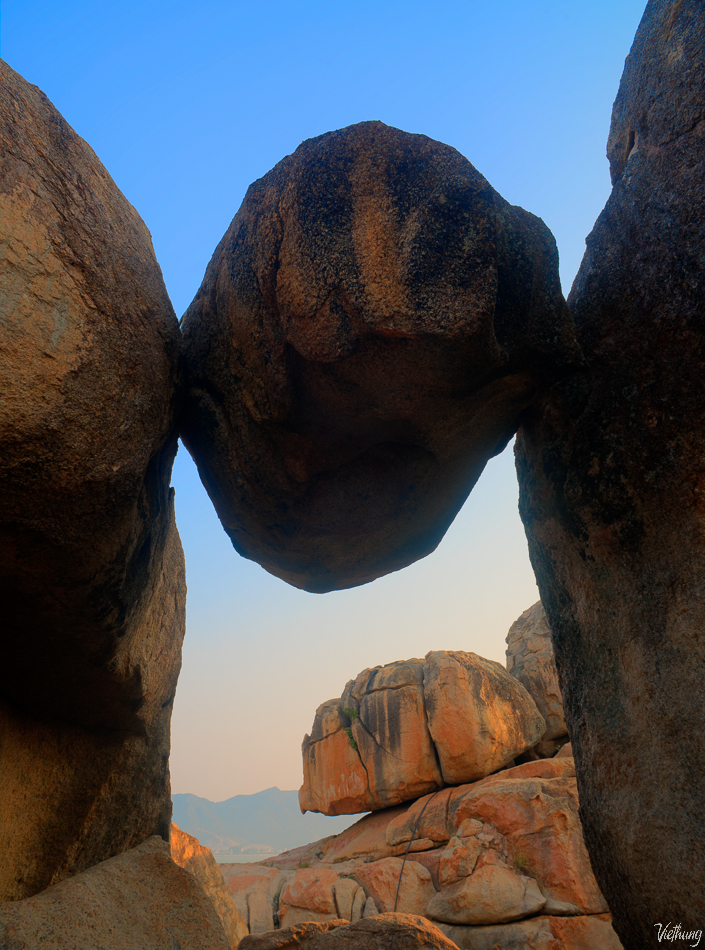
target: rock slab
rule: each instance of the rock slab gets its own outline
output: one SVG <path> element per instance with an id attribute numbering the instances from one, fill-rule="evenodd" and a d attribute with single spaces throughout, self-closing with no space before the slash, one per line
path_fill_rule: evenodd
<path id="1" fill-rule="evenodd" d="M 554 239 L 541 220 L 505 202 L 463 156 L 446 145 L 370 121 L 308 140 L 252 186 L 210 262 L 203 283 L 182 321 L 189 385 L 182 435 L 235 549 L 293 585 L 318 593 L 362 584 L 423 557 L 436 547 L 489 459 L 502 450 L 516 429 L 518 414 L 575 361 L 577 352 L 571 319 L 561 296 Z"/>
<path id="2" fill-rule="evenodd" d="M 569 298 L 587 364 L 585 370 L 559 385 L 527 415 L 517 442 L 521 511 L 542 599 L 552 630 L 578 779 L 584 833 L 597 879 L 611 907 L 615 928 L 628 950 L 660 946 L 654 924 L 678 921 L 686 933 L 700 928 L 705 918 L 705 831 L 701 817 L 705 810 L 705 748 L 701 725 L 705 718 L 703 619 L 705 615 L 705 337 L 702 324 L 705 305 L 705 120 L 705 20 L 699 0 L 649 0 L 627 61 L 613 110 L 608 147 L 613 190 L 587 241 L 587 250 Z"/>
<path id="3" fill-rule="evenodd" d="M 344 832 L 253 865 L 221 865 L 222 872 L 251 932 L 288 929 L 291 921 L 337 927 L 336 914 L 352 921 L 368 920 L 395 909 L 432 919 L 461 946 L 493 948 L 490 937 L 501 946 L 547 950 L 607 950 L 621 946 L 609 923 L 606 903 L 596 883 L 584 843 L 579 819 L 574 763 L 568 755 L 559 758 L 531 761 L 467 785 L 446 788 L 411 803 L 368 814 Z"/>

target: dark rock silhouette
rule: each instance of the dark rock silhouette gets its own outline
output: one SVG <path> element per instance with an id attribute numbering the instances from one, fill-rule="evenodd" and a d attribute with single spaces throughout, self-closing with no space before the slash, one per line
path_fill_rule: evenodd
<path id="1" fill-rule="evenodd" d="M 0 766 L 0 898 L 19 899 L 135 845 L 154 833 L 168 838 L 171 809 L 168 768 L 170 711 L 179 669 L 185 595 L 183 560 L 168 482 L 176 446 L 178 328 L 146 228 L 93 153 L 38 90 L 0 62 L 0 234 L 3 304 L 0 346 L 0 592 L 2 611 Z"/>
<path id="2" fill-rule="evenodd" d="M 573 328 L 560 291 L 554 241 L 541 220 L 505 202 L 463 156 L 449 146 L 370 121 L 308 140 L 251 188 L 213 257 L 201 287 L 182 322 L 189 378 L 188 406 L 182 433 L 223 524 L 238 551 L 295 586 L 319 592 L 362 584 L 421 558 L 435 549 L 490 457 L 501 451 L 516 430 L 518 414 L 578 357 Z"/>
<path id="3" fill-rule="evenodd" d="M 516 446 L 522 509 L 533 564 L 552 631 L 578 777 L 582 820 L 596 878 L 610 905 L 616 930 L 628 950 L 660 946 L 656 923 L 679 922 L 685 932 L 700 928 L 705 917 L 704 746 L 705 590 L 705 393 L 703 316 L 705 300 L 705 106 L 705 18 L 698 0 L 650 0 L 628 58 L 614 109 L 608 147 L 614 189 L 587 242 L 587 251 L 568 301 L 588 363 L 584 371 L 558 386 L 525 417 Z"/>

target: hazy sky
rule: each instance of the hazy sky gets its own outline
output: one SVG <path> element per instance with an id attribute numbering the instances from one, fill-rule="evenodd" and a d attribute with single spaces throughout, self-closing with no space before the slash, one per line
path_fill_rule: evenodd
<path id="1" fill-rule="evenodd" d="M 542 217 L 557 238 L 565 294 L 577 270 L 587 236 L 610 191 L 605 149 L 611 109 L 625 60 L 644 7 L 644 0 L 475 0 L 320 2 L 243 2 L 136 0 L 2 0 L 2 57 L 29 81 L 39 86 L 97 154 L 148 225 L 176 313 L 181 316 L 196 292 L 209 259 L 251 183 L 307 138 L 369 118 L 444 141 L 462 152 L 506 199 Z M 413 566 L 359 589 L 316 596 L 290 588 L 234 552 L 214 513 L 187 452 L 180 449 L 174 472 L 178 524 L 186 554 L 188 593 L 186 643 L 173 720 L 171 769 L 173 792 L 190 792 L 216 800 L 269 787 L 297 788 L 301 780 L 300 742 L 321 702 L 339 694 L 347 681 L 366 667 L 442 649 L 463 649 L 503 661 L 507 627 L 538 598 L 517 511 L 517 489 L 510 450 L 492 462 L 436 553 Z"/>

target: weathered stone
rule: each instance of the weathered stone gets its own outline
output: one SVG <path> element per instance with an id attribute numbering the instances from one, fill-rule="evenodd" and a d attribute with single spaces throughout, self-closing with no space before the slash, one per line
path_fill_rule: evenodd
<path id="1" fill-rule="evenodd" d="M 308 945 L 317 938 L 329 934 L 334 930 L 345 925 L 350 922 L 344 919 L 336 919 L 327 921 L 312 921 L 295 924 L 281 930 L 273 930 L 249 935 L 241 945 L 242 950 L 286 950 L 304 945 Z"/>
<path id="2" fill-rule="evenodd" d="M 411 659 L 364 671 L 348 684 L 340 700 L 324 703 L 317 711 L 310 737 L 306 736 L 303 742 L 304 781 L 299 796 L 302 811 L 317 811 L 327 814 L 346 814 L 378 809 L 415 799 L 443 783 L 426 721 L 424 693 L 424 660 Z"/>
<path id="3" fill-rule="evenodd" d="M 220 920 L 211 902 L 193 876 L 176 865 L 169 856 L 169 847 L 161 838 L 152 837 L 136 848 L 99 864 L 32 897 L 12 903 L 0 903 L 0 946 L 9 950 L 143 950 L 161 950 L 177 946 L 183 950 L 228 950 L 229 945 Z"/>
<path id="4" fill-rule="evenodd" d="M 425 915 L 428 903 L 436 893 L 430 872 L 420 864 L 412 861 L 403 862 L 401 858 L 387 858 L 370 864 L 365 864 L 355 872 L 355 879 L 364 889 L 367 896 L 372 897 L 379 912 L 383 913 L 399 911 L 399 913 Z"/>
<path id="5" fill-rule="evenodd" d="M 479 925 L 511 921 L 534 915 L 544 906 L 546 901 L 535 880 L 502 867 L 487 865 L 476 870 L 470 875 L 444 888 L 432 898 L 427 909 L 428 917 L 448 923 Z"/>
<path id="6" fill-rule="evenodd" d="M 291 875 L 281 891 L 278 907 L 279 924 L 283 928 L 307 921 L 326 921 L 340 918 L 334 895 L 334 888 L 338 880 L 338 874 L 330 869 L 320 868 L 316 869 L 300 869 Z"/>
<path id="7" fill-rule="evenodd" d="M 0 843 L 4 849 L 0 869 L 0 893 L 8 900 L 19 900 L 129 847 L 133 841 L 155 830 L 168 836 L 171 808 L 168 765 L 171 708 L 181 660 L 181 642 L 184 631 L 186 586 L 183 555 L 172 512 L 165 526 L 166 535 L 154 556 L 147 596 L 149 602 L 132 637 L 131 649 L 122 659 L 134 678 L 140 677 L 144 694 L 140 711 L 141 731 L 87 728 L 64 721 L 30 715 L 0 700 L 0 769 L 3 777 L 0 799 Z"/>
<path id="8" fill-rule="evenodd" d="M 507 924 L 490 926 L 462 926 L 439 923 L 437 927 L 461 950 L 550 950 L 622 950 L 622 945 L 612 927 L 608 914 L 596 916 L 584 916 L 568 919 L 545 916 L 540 916 Z"/>
<path id="9" fill-rule="evenodd" d="M 423 948 L 442 950 L 457 950 L 456 946 L 430 922 L 421 917 L 408 914 L 389 913 L 350 923 L 346 921 L 333 921 L 325 923 L 305 923 L 283 930 L 244 938 L 240 945 L 240 950 L 294 950 L 300 946 L 308 950 L 419 950 Z"/>
<path id="10" fill-rule="evenodd" d="M 183 831 L 172 822 L 170 840 L 170 853 L 173 861 L 193 876 L 203 889 L 210 900 L 220 919 L 231 950 L 236 950 L 240 941 L 248 932 L 247 927 L 236 907 L 218 865 L 209 849 L 201 845 L 197 839 Z"/>
<path id="11" fill-rule="evenodd" d="M 0 771 L 3 779 L 0 800 L 0 898 L 21 899 L 157 834 L 168 839 L 171 808 L 168 768 L 170 711 L 179 669 L 185 598 L 183 561 L 174 519 L 168 480 L 176 447 L 175 414 L 179 333 L 146 228 L 93 153 L 38 90 L 0 62 L 0 243 L 2 247 L 0 319 L 0 595 L 3 606 L 3 659 L 0 668 Z"/>
<path id="12" fill-rule="evenodd" d="M 482 844 L 475 838 L 469 839 L 469 843 L 465 843 L 455 836 L 449 840 L 447 849 L 443 850 L 439 857 L 438 882 L 438 890 L 470 875 L 474 870 L 479 857 L 483 850 Z"/>
<path id="13" fill-rule="evenodd" d="M 370 810 L 375 799 L 370 788 L 369 778 L 361 759 L 349 716 L 344 713 L 341 700 L 329 700 L 317 709 L 311 735 L 305 735 L 302 744 L 303 772 L 303 783 L 299 792 L 299 802 L 302 813 L 314 811 L 330 815 L 359 813 Z M 386 805 L 394 803 L 387 800 Z"/>
<path id="14" fill-rule="evenodd" d="M 237 910 L 250 934 L 266 932 L 275 929 L 275 916 L 278 912 L 279 895 L 292 874 L 258 864 L 224 864 L 220 868 Z"/>
<path id="15" fill-rule="evenodd" d="M 528 692 L 498 664 L 467 652 L 430 652 L 424 660 L 409 659 L 362 671 L 355 680 L 348 683 L 340 700 L 329 700 L 318 708 L 310 736 L 305 736 L 302 746 L 304 781 L 299 793 L 300 809 L 338 815 L 385 808 L 407 800 L 413 800 L 448 783 L 458 784 L 480 778 L 503 766 L 530 747 L 544 734 L 545 724 Z"/>
<path id="16" fill-rule="evenodd" d="M 498 773 L 472 785 L 454 789 L 449 806 L 449 818 L 455 826 L 460 826 L 468 816 L 488 823 L 507 840 L 512 849 L 510 857 L 517 870 L 540 881 L 544 896 L 577 905 L 583 914 L 600 914 L 608 909 L 593 875 L 578 816 L 578 801 L 573 760 L 568 758 L 532 762 Z"/>
<path id="17" fill-rule="evenodd" d="M 348 886 L 348 899 L 355 894 L 349 884 L 357 883 L 365 889 L 366 900 L 357 894 L 358 907 L 351 916 L 368 918 L 393 907 L 404 854 L 406 858 L 399 891 L 399 910 L 418 909 L 425 898 L 429 904 L 419 912 L 427 916 L 436 891 L 440 892 L 433 913 L 442 908 L 456 920 L 466 913 L 498 913 L 529 914 L 539 897 L 533 883 L 517 885 L 517 879 L 530 879 L 539 886 L 542 916 L 592 918 L 608 909 L 592 873 L 579 822 L 574 762 L 569 756 L 530 761 L 467 785 L 442 789 L 412 803 L 368 814 L 341 834 L 267 860 L 266 874 L 274 875 L 276 866 L 286 869 L 286 880 L 292 881 L 292 874 L 305 876 L 312 896 L 323 892 L 327 904 L 299 899 L 299 918 L 320 919 L 320 914 L 350 913 L 337 891 Z M 224 866 L 224 874 L 255 875 L 264 871 L 261 866 Z M 548 924 L 535 936 L 543 950 L 554 947 L 544 939 L 551 931 Z M 294 858 L 309 855 L 311 868 L 294 871 Z M 487 900 L 482 903 L 483 881 L 499 882 L 496 888 L 485 887 Z M 456 887 L 482 871 L 470 888 Z M 614 933 L 607 928 L 606 948 L 614 946 Z M 523 931 L 517 931 L 511 938 L 520 950 Z M 579 927 L 570 934 L 584 934 Z"/>
<path id="18" fill-rule="evenodd" d="M 512 437 L 520 411 L 573 362 L 577 351 L 571 319 L 560 293 L 554 240 L 540 219 L 506 203 L 464 157 L 451 147 L 371 121 L 308 140 L 252 186 L 210 263 L 202 285 L 183 320 L 190 389 L 182 433 L 225 528 L 237 550 L 295 586 L 319 592 L 362 584 L 414 561 L 435 549 L 486 464 Z"/>
<path id="19" fill-rule="evenodd" d="M 424 692 L 429 729 L 440 762 L 444 783 L 451 785 L 464 784 L 481 778 L 501 768 L 538 741 L 545 731 L 545 723 L 528 693 L 500 664 L 471 653 L 456 651 L 435 651 L 427 654 L 424 670 Z"/>
<path id="20" fill-rule="evenodd" d="M 507 669 L 525 688 L 533 699 L 546 724 L 546 731 L 537 744 L 530 752 L 533 757 L 552 757 L 568 740 L 568 736 L 554 655 L 550 628 L 542 605 L 540 601 L 522 613 L 510 628 L 507 637 L 506 663 Z"/>
<path id="21" fill-rule="evenodd" d="M 361 919 L 367 898 L 364 891 L 355 880 L 343 877 L 339 877 L 333 888 L 335 904 L 340 917 L 353 921 Z"/>
<path id="22" fill-rule="evenodd" d="M 687 932 L 705 921 L 705 784 L 705 745 L 700 724 L 705 720 L 703 620 L 705 616 L 705 348 L 705 202 L 703 97 L 705 93 L 705 20 L 699 0 L 649 0 L 628 59 L 613 110 L 608 149 L 614 188 L 587 242 L 587 251 L 569 298 L 587 363 L 585 370 L 557 386 L 525 419 L 517 445 L 521 510 L 541 596 L 551 627 L 578 779 L 584 833 L 597 879 L 611 906 L 615 929 L 628 950 L 659 946 L 655 922 L 679 921 Z"/>
<path id="23" fill-rule="evenodd" d="M 438 843 L 446 843 L 455 831 L 449 829 L 448 805 L 453 789 L 447 788 L 411 803 L 409 807 L 392 816 L 386 831 L 386 839 L 389 846 L 405 845 L 414 838 L 425 838 Z"/>
<path id="24" fill-rule="evenodd" d="M 395 848 L 387 843 L 387 828 L 395 817 L 406 814 L 407 806 L 400 805 L 366 815 L 340 834 L 315 843 L 314 854 L 322 854 L 321 860 L 330 863 L 339 863 L 362 857 L 374 860 L 395 854 Z M 282 858 L 286 859 L 286 854 L 276 858 L 277 866 Z"/>

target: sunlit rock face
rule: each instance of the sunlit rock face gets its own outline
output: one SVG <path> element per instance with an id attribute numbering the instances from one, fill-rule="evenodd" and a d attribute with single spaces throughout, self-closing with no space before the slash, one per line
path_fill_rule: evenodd
<path id="1" fill-rule="evenodd" d="M 385 808 L 420 797 L 445 785 L 458 785 L 479 779 L 501 768 L 533 746 L 545 732 L 546 725 L 528 691 L 499 664 L 470 653 L 458 651 L 432 651 L 423 660 L 415 658 L 365 670 L 347 684 L 340 699 L 330 700 L 318 707 L 310 735 L 305 735 L 302 746 L 304 781 L 298 795 L 301 809 L 330 815 L 349 814 Z"/>
<path id="2" fill-rule="evenodd" d="M 577 359 L 573 325 L 560 292 L 554 239 L 541 220 L 505 201 L 461 154 L 446 145 L 372 121 L 310 139 L 253 185 L 210 262 L 202 286 L 182 321 L 190 387 L 182 433 L 224 526 L 237 550 L 295 586 L 318 592 L 358 585 L 406 565 L 434 550 L 491 456 L 501 451 L 516 430 L 518 414 Z"/>
<path id="3" fill-rule="evenodd" d="M 531 758 L 546 758 L 554 756 L 568 741 L 562 698 L 554 655 L 550 628 L 541 601 L 526 610 L 512 625 L 507 635 L 506 665 L 509 672 L 522 684 L 532 697 L 546 722 L 546 731 L 534 748 L 526 754 Z"/>
<path id="4" fill-rule="evenodd" d="M 0 670 L 0 854 L 0 897 L 17 900 L 157 834 L 168 837 L 170 806 L 168 767 L 170 710 L 179 669 L 185 598 L 183 559 L 168 485 L 176 446 L 175 421 L 179 333 L 146 228 L 93 153 L 38 90 L 0 62 L 0 531 L 0 584 L 2 647 Z"/>
<path id="5" fill-rule="evenodd" d="M 702 325 L 705 306 L 705 124 L 704 120 L 705 24 L 701 2 L 654 0 L 648 4 L 629 56 L 614 108 L 608 146 L 614 190 L 587 241 L 587 251 L 569 300 L 589 367 L 556 387 L 525 419 L 517 446 L 522 511 L 542 600 L 552 628 L 568 727 L 574 751 L 585 835 L 596 877 L 613 911 L 615 928 L 628 950 L 659 946 L 656 923 L 680 922 L 685 933 L 699 929 L 705 919 L 705 784 L 705 744 L 703 740 L 705 644 L 705 338 Z"/>
<path id="6" fill-rule="evenodd" d="M 272 947 L 286 946 L 287 927 L 305 921 L 322 925 L 341 917 L 355 921 L 397 910 L 428 918 L 464 950 L 622 950 L 611 924 L 606 903 L 594 879 L 579 820 L 574 762 L 566 755 L 505 769 L 474 783 L 447 788 L 410 802 L 370 813 L 342 832 L 269 858 L 264 863 L 220 865 L 234 901 L 253 935 L 266 931 Z M 258 945 L 249 939 L 241 947 Z"/>

